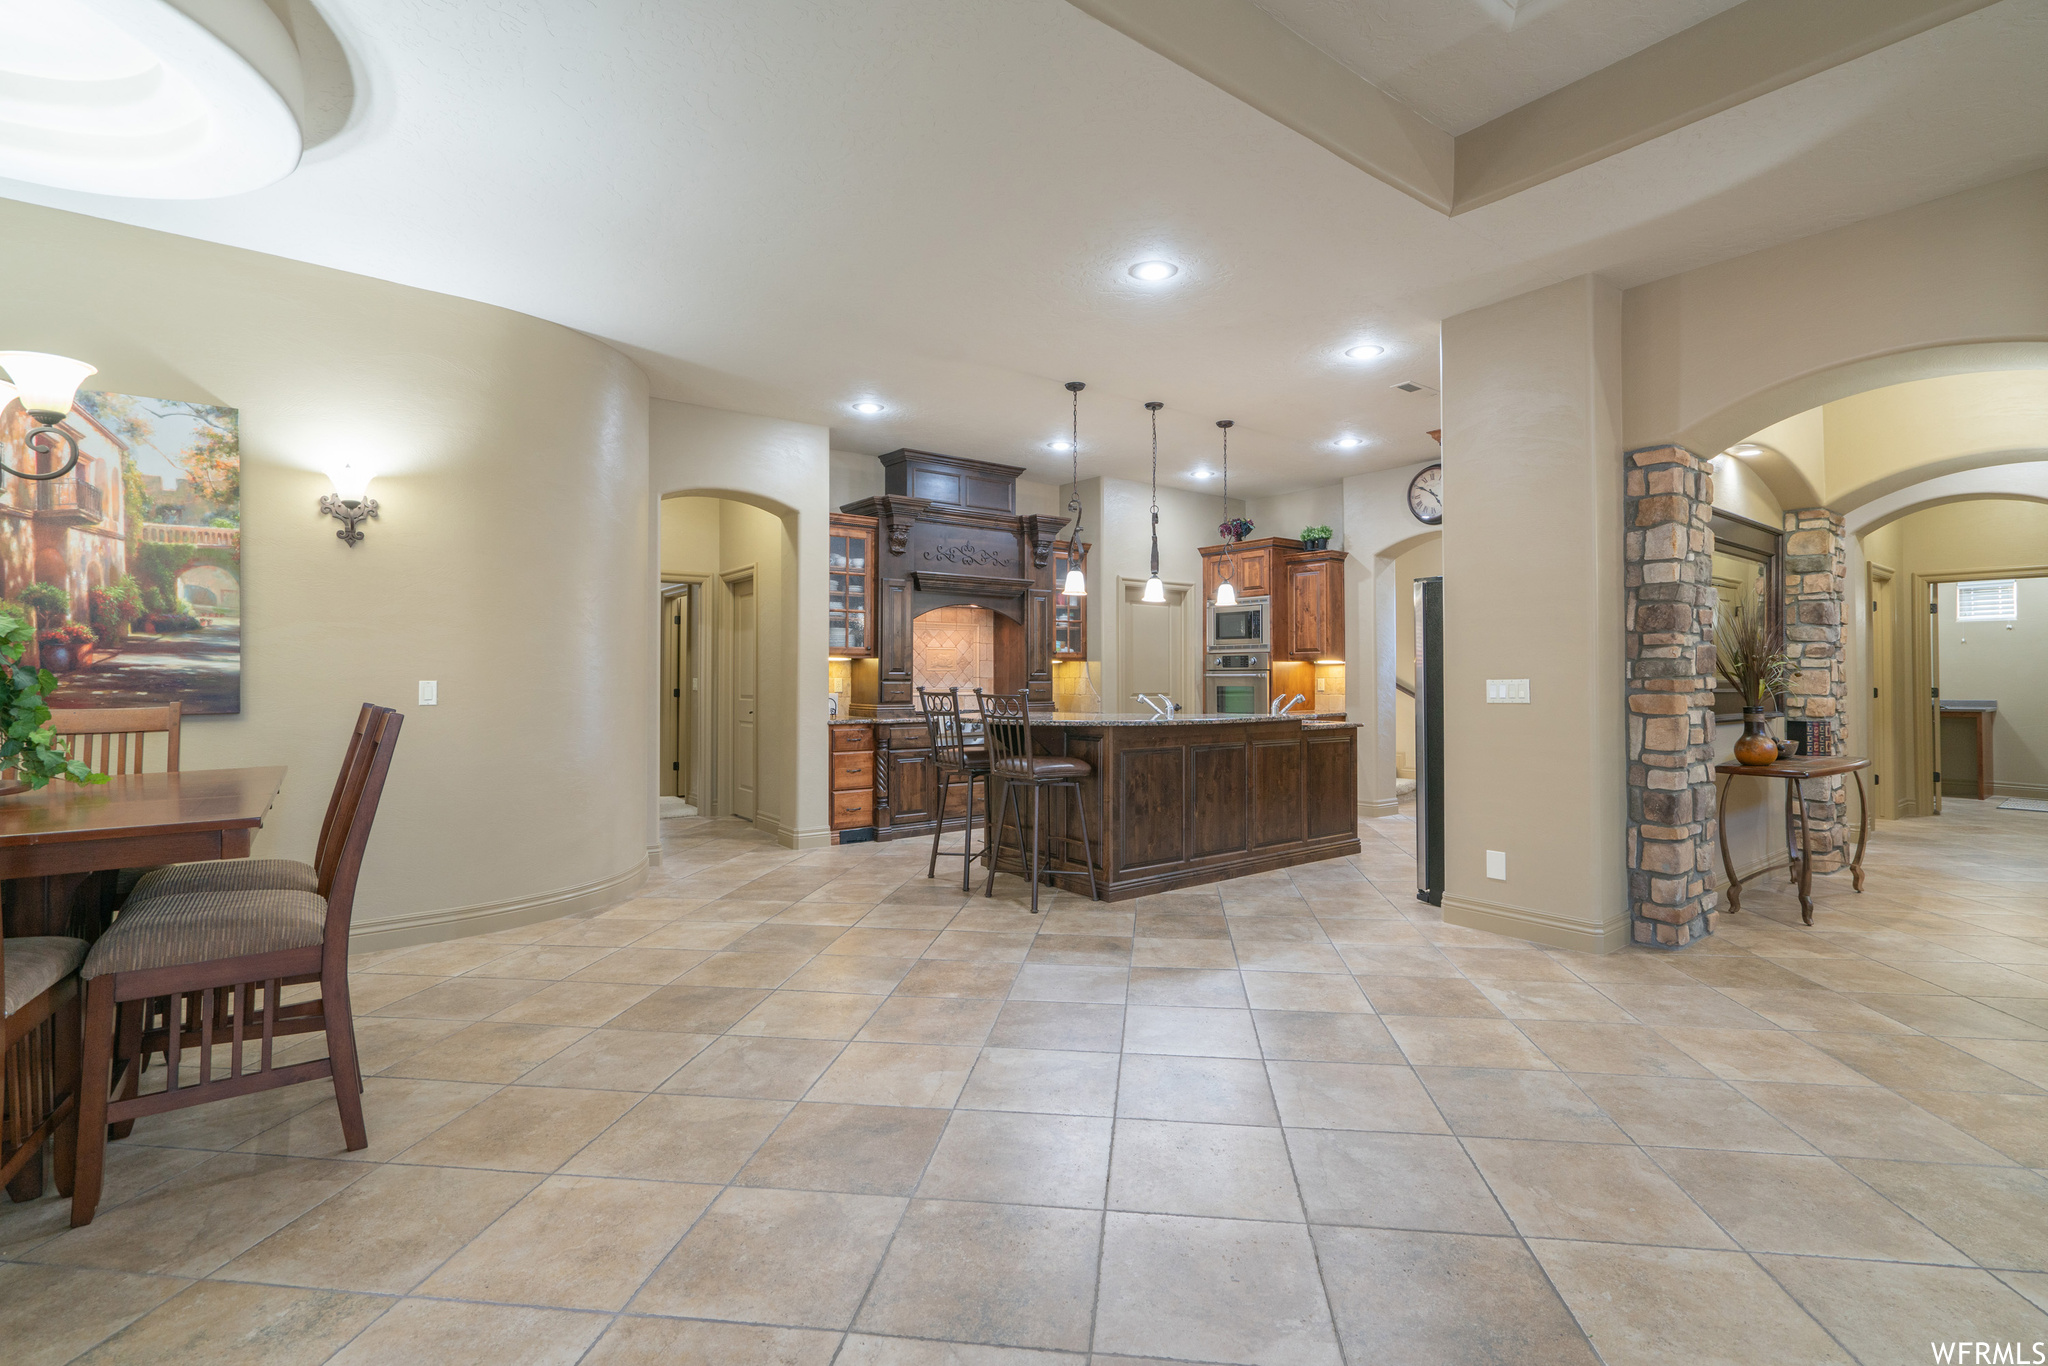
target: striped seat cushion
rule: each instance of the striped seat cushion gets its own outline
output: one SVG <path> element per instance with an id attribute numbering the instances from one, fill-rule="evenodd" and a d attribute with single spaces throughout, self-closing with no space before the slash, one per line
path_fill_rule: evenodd
<path id="1" fill-rule="evenodd" d="M 11 1017 L 77 968 L 90 946 L 84 940 L 57 936 L 8 937 L 5 942 L 4 1014 Z"/>
<path id="2" fill-rule="evenodd" d="M 110 929 L 92 946 L 81 974 L 85 977 L 193 964 L 318 945 L 324 936 L 326 899 L 307 891 L 256 890 L 203 892 L 155 897 L 128 905 Z"/>
<path id="3" fill-rule="evenodd" d="M 318 890 L 318 875 L 313 866 L 293 859 L 224 859 L 168 865 L 144 872 L 130 894 L 130 900 L 218 891 L 263 891 L 276 890 L 311 893 Z"/>

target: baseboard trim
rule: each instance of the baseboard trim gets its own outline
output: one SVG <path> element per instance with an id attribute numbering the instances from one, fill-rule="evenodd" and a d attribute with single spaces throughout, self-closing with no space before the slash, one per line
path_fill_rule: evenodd
<path id="1" fill-rule="evenodd" d="M 1358 800 L 1357 805 L 1357 814 L 1360 819 L 1372 819 L 1397 815 L 1399 810 L 1398 799 Z"/>
<path id="2" fill-rule="evenodd" d="M 576 887 L 506 901 L 465 906 L 376 921 L 351 927 L 350 943 L 353 948 L 369 951 L 406 947 L 518 927 L 566 915 L 607 909 L 631 898 L 645 882 L 649 868 L 644 861 L 620 873 Z"/>
<path id="3" fill-rule="evenodd" d="M 1992 785 L 1992 796 L 1999 797 L 2041 798 L 2048 797 L 2048 784 L 2011 783 L 1995 781 Z"/>
<path id="4" fill-rule="evenodd" d="M 649 868 L 661 866 L 662 861 L 662 852 L 660 844 L 651 844 L 646 847 L 646 855 Z"/>
<path id="5" fill-rule="evenodd" d="M 1630 924 L 1626 917 L 1595 926 L 1540 911 L 1454 896 L 1445 893 L 1441 905 L 1445 923 L 1528 940 L 1550 947 L 1604 955 L 1628 946 L 1630 939 Z"/>

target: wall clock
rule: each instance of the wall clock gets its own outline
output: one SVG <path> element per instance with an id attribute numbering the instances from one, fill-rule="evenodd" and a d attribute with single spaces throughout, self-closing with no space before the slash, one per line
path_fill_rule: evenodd
<path id="1" fill-rule="evenodd" d="M 1442 524 L 1443 510 L 1441 487 L 1442 470 L 1440 462 L 1425 468 L 1414 477 L 1409 486 L 1407 495 L 1408 507 L 1417 520 L 1427 525 L 1435 526 Z"/>

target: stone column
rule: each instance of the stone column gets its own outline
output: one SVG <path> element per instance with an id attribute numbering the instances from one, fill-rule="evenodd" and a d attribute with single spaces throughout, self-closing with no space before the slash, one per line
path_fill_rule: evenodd
<path id="1" fill-rule="evenodd" d="M 1843 655 L 1843 621 L 1847 574 L 1846 543 L 1843 518 L 1823 507 L 1786 511 L 1784 619 L 1788 651 L 1794 656 L 1802 673 L 1792 681 L 1785 703 L 1787 718 L 1825 718 L 1836 724 L 1836 753 L 1848 753 L 1845 665 Z M 1829 874 L 1845 866 L 1848 858 L 1846 779 L 1838 777 L 1808 780 L 1801 784 L 1815 874 Z"/>
<path id="2" fill-rule="evenodd" d="M 1633 451 L 1626 458 L 1624 505 L 1626 518 L 1624 575 L 1627 718 L 1627 858 L 1634 941 L 1680 948 L 1713 931 L 1717 908 L 1712 859 L 1717 833 L 1713 775 L 1713 685 L 1712 482 L 1709 464 L 1679 446 Z"/>

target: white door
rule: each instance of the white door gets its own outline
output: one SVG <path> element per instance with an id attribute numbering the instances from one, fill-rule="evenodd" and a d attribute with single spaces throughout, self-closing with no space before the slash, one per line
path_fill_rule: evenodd
<path id="1" fill-rule="evenodd" d="M 733 673 L 733 815 L 752 822 L 756 818 L 758 795 L 757 710 L 758 690 L 758 621 L 754 579 L 750 577 L 730 581 L 732 646 L 729 656 Z"/>
<path id="2" fill-rule="evenodd" d="M 659 751 L 660 759 L 660 795 L 665 796 L 682 796 L 684 781 L 679 752 L 679 701 L 682 675 L 680 645 L 684 596 L 680 594 L 662 598 L 661 649 L 661 691 Z"/>
<path id="3" fill-rule="evenodd" d="M 1118 683 L 1121 695 L 1115 709 L 1142 714 L 1150 710 L 1138 694 L 1169 697 L 1191 713 L 1201 710 L 1188 684 L 1187 585 L 1167 585 L 1165 604 L 1147 604 L 1142 601 L 1143 584 L 1123 581 L 1118 616 Z"/>

